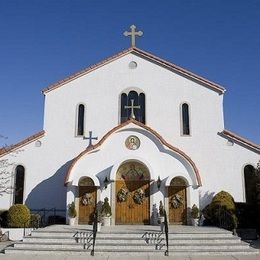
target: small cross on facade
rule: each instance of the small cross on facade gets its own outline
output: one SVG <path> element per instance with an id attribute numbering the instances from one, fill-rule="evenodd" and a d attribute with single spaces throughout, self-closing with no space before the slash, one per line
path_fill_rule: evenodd
<path id="1" fill-rule="evenodd" d="M 140 109 L 140 105 L 136 106 L 134 106 L 134 99 L 131 99 L 131 105 L 129 106 L 124 106 L 125 109 L 131 109 L 131 111 L 130 118 L 131 118 L 135 119 L 134 110 L 135 109 Z"/>
<path id="2" fill-rule="evenodd" d="M 124 36 L 131 36 L 131 46 L 134 47 L 135 45 L 135 37 L 138 36 L 142 36 L 143 34 L 143 32 L 141 31 L 135 31 L 136 27 L 135 25 L 131 25 L 130 27 L 131 31 L 130 32 L 126 31 L 124 32 Z"/>
<path id="3" fill-rule="evenodd" d="M 92 146 L 92 140 L 98 140 L 98 137 L 93 137 L 92 135 L 92 131 L 89 131 L 89 137 L 84 137 L 84 139 L 89 140 L 89 144 L 88 147 Z"/>

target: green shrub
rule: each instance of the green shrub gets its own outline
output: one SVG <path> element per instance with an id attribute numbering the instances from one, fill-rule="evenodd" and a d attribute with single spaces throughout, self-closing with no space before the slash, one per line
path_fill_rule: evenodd
<path id="1" fill-rule="evenodd" d="M 207 223 L 210 223 L 216 226 L 218 226 L 231 230 L 235 228 L 237 228 L 237 223 L 238 223 L 236 215 L 236 210 L 235 203 L 233 198 L 228 192 L 222 191 L 221 191 L 214 196 L 210 204 L 205 207 L 203 211 L 203 214 L 205 218 Z"/>
<path id="2" fill-rule="evenodd" d="M 68 216 L 71 218 L 75 218 L 77 216 L 77 212 L 75 206 L 75 202 L 72 202 L 72 203 L 68 205 Z"/>
<path id="3" fill-rule="evenodd" d="M 41 219 L 41 215 L 37 214 L 31 214 L 30 219 L 30 227 L 39 228 L 40 226 Z"/>
<path id="4" fill-rule="evenodd" d="M 112 214 L 111 210 L 111 206 L 109 204 L 107 196 L 104 200 L 104 204 L 103 202 L 101 212 L 102 216 L 107 217 L 111 216 Z"/>
<path id="5" fill-rule="evenodd" d="M 8 226 L 11 227 L 18 227 L 16 228 L 28 227 L 30 223 L 30 211 L 26 205 L 20 204 L 16 204 L 12 206 L 11 206 L 8 212 Z"/>
<path id="6" fill-rule="evenodd" d="M 191 212 L 191 217 L 195 219 L 199 218 L 199 211 L 198 207 L 194 204 L 192 207 Z"/>
<path id="7" fill-rule="evenodd" d="M 160 201 L 159 208 L 159 214 L 162 218 L 164 215 L 164 207 L 162 201 Z"/>

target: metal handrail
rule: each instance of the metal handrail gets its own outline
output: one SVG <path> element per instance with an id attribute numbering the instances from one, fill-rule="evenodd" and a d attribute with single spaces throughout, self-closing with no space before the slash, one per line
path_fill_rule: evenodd
<path id="1" fill-rule="evenodd" d="M 93 241 L 91 253 L 91 256 L 94 256 L 95 249 L 96 235 L 97 231 L 98 215 L 98 210 L 97 206 L 94 213 L 93 226 Z"/>
<path id="2" fill-rule="evenodd" d="M 169 256 L 169 247 L 168 232 L 168 223 L 166 211 L 164 209 L 164 218 L 165 230 L 166 246 L 165 256 Z"/>

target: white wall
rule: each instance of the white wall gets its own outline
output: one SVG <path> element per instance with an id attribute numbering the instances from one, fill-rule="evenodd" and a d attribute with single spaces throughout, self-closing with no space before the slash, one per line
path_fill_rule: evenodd
<path id="1" fill-rule="evenodd" d="M 226 145 L 226 140 L 216 134 L 224 129 L 223 110 L 223 96 L 218 93 L 199 84 L 132 54 L 129 54 L 113 62 L 47 93 L 45 99 L 44 124 L 45 136 L 41 138 L 42 147 L 35 147 L 35 141 L 24 146 L 23 151 L 14 158 L 9 155 L 2 157 L 7 158 L 17 165 L 22 164 L 26 169 L 25 201 L 31 208 L 49 207 L 66 208 L 66 189 L 63 185 L 65 174 L 72 159 L 88 146 L 88 141 L 80 137 L 75 137 L 76 121 L 76 108 L 79 103 L 84 103 L 86 107 L 86 132 L 93 131 L 93 135 L 101 139 L 105 134 L 119 123 L 120 94 L 127 89 L 140 89 L 146 94 L 146 123 L 161 135 L 168 142 L 183 151 L 192 158 L 200 172 L 203 186 L 199 189 L 202 205 L 206 204 L 211 195 L 221 190 L 229 191 L 237 201 L 244 201 L 242 169 L 246 163 L 256 165 L 260 155 L 236 144 L 231 147 Z M 185 171 L 166 155 L 161 153 L 159 160 L 152 152 L 151 145 L 144 137 L 143 145 L 135 155 L 123 147 L 114 150 L 114 144 L 120 142 L 112 137 L 102 146 L 102 150 L 112 151 L 110 156 L 100 153 L 97 170 L 101 172 L 119 162 L 123 157 L 130 158 L 139 153 L 139 158 L 150 162 L 155 178 L 160 171 L 163 179 L 167 174 L 173 175 L 180 172 L 185 176 Z M 190 105 L 190 118 L 191 136 L 181 136 L 180 105 L 184 101 Z M 96 166 L 97 161 L 89 161 L 88 165 L 84 165 L 78 175 L 87 173 L 96 175 L 96 172 L 91 172 L 92 166 Z M 12 194 L 0 198 L 0 208 L 8 208 L 12 203 Z M 133 59 L 138 65 L 136 69 L 129 69 L 128 65 Z M 121 142 L 131 131 L 119 134 Z"/>

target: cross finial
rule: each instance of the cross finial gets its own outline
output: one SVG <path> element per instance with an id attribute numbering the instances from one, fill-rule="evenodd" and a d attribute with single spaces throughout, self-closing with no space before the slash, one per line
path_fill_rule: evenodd
<path id="1" fill-rule="evenodd" d="M 130 27 L 131 31 L 130 32 L 126 31 L 124 32 L 124 36 L 131 36 L 131 46 L 134 47 L 135 45 L 135 37 L 138 36 L 142 36 L 143 34 L 143 32 L 141 31 L 135 31 L 136 27 L 135 25 L 131 25 Z"/>
<path id="2" fill-rule="evenodd" d="M 83 138 L 89 140 L 89 144 L 88 147 L 92 146 L 92 140 L 98 140 L 98 137 L 92 137 L 92 131 L 89 131 L 89 137 L 85 137 Z"/>

